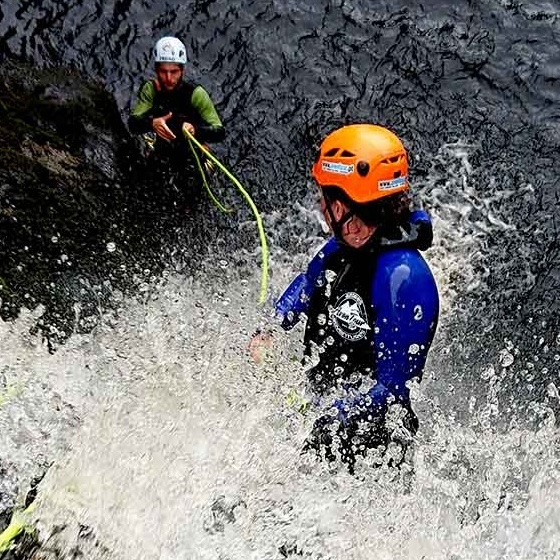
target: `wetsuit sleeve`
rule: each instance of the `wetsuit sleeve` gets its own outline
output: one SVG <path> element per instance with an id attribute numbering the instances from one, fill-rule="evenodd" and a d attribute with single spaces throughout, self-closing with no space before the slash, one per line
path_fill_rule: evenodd
<path id="1" fill-rule="evenodd" d="M 192 105 L 199 114 L 201 118 L 206 124 L 197 126 L 195 133 L 197 139 L 201 142 L 218 142 L 224 139 L 225 135 L 225 130 L 213 103 L 207 91 L 201 86 L 197 86 L 193 92 L 191 100 Z"/>
<path id="2" fill-rule="evenodd" d="M 153 116 L 152 112 L 154 100 L 156 92 L 155 87 L 152 81 L 146 81 L 141 87 L 137 98 L 130 112 L 128 123 L 130 131 L 135 134 L 145 133 L 152 131 L 152 124 Z"/>
<path id="3" fill-rule="evenodd" d="M 436 330 L 439 312 L 439 299 L 436 282 L 427 264 L 417 250 L 397 249 L 381 253 L 372 285 L 371 294 L 374 313 L 373 356 L 376 373 L 376 384 L 368 393 L 374 407 L 383 409 L 392 402 L 409 403 L 409 389 L 406 383 L 415 378 L 421 379 L 428 352 Z"/>
<path id="4" fill-rule="evenodd" d="M 331 238 L 327 242 L 319 251 L 310 262 L 305 273 L 302 273 L 295 277 L 276 302 L 275 307 L 276 314 L 285 330 L 291 329 L 299 322 L 301 315 L 307 312 L 310 300 L 318 280 L 325 268 L 325 260 L 339 248 L 338 243 L 335 238 Z"/>

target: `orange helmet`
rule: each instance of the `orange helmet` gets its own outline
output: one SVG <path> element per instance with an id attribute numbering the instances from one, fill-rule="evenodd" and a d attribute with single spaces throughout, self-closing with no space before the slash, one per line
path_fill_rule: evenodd
<path id="1" fill-rule="evenodd" d="M 343 127 L 333 132 L 324 139 L 312 170 L 312 174 L 320 187 L 336 186 L 343 190 L 349 198 L 358 203 L 368 203 L 409 189 L 407 154 L 402 143 L 394 133 L 381 126 L 369 124 L 355 124 Z"/>

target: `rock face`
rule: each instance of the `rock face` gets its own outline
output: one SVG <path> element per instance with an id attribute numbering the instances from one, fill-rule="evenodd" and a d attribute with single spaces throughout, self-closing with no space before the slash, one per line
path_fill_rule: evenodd
<path id="1" fill-rule="evenodd" d="M 16 317 L 21 308 L 38 309 L 37 326 L 52 346 L 73 332 L 88 330 L 95 324 L 100 309 L 110 306 L 115 290 L 123 291 L 143 274 L 152 274 L 162 266 L 161 247 L 166 245 L 174 226 L 184 218 L 170 192 L 150 184 L 145 162 L 136 144 L 132 142 L 114 101 L 102 85 L 69 69 L 38 69 L 23 63 L 10 61 L 0 64 L 0 313 L 4 320 Z"/>
<path id="2" fill-rule="evenodd" d="M 120 296 L 138 290 L 138 285 L 159 274 L 162 268 L 178 256 L 177 231 L 189 230 L 189 250 L 195 252 L 196 236 L 191 223 L 201 215 L 197 208 L 199 177 L 185 176 L 180 188 L 154 172 L 124 125 L 114 100 L 101 84 L 70 69 L 39 69 L 20 61 L 0 62 L 0 317 L 6 321 L 15 318 L 23 308 L 32 310 L 35 322 L 31 330 L 42 333 L 52 352 L 73 332 L 89 332 L 102 313 L 118 305 Z M 13 465 L 0 463 L 0 534 L 8 524 L 17 498 L 27 489 L 18 487 L 18 474 L 11 471 Z M 0 554 L 0 558 L 57 558 L 57 552 L 38 551 L 34 535 L 21 534 L 16 549 Z M 0 390 L 6 390 L 0 370 Z M 36 468 L 43 475 L 47 466 Z"/>

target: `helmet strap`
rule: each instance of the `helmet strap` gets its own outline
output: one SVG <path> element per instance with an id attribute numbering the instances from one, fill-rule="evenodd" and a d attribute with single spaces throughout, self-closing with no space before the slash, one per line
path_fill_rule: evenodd
<path id="1" fill-rule="evenodd" d="M 325 201 L 326 208 L 330 218 L 331 224 L 330 224 L 333 231 L 335 237 L 340 241 L 344 243 L 342 232 L 342 227 L 356 215 L 354 211 L 351 207 L 338 221 L 335 217 L 332 209 L 331 202 L 326 196 Z"/>

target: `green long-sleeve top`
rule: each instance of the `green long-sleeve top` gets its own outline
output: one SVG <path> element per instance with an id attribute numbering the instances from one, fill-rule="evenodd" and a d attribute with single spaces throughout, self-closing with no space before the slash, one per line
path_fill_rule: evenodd
<path id="1" fill-rule="evenodd" d="M 181 127 L 184 122 L 189 122 L 195 127 L 195 137 L 201 142 L 218 142 L 224 139 L 225 130 L 215 107 L 208 93 L 202 86 L 183 80 L 174 91 L 164 91 L 156 87 L 156 83 L 152 80 L 144 82 L 140 89 L 137 99 L 130 112 L 128 124 L 132 133 L 144 133 L 152 131 L 152 120 L 172 112 L 172 117 L 166 123 L 178 138 L 182 137 L 181 132 Z"/>

